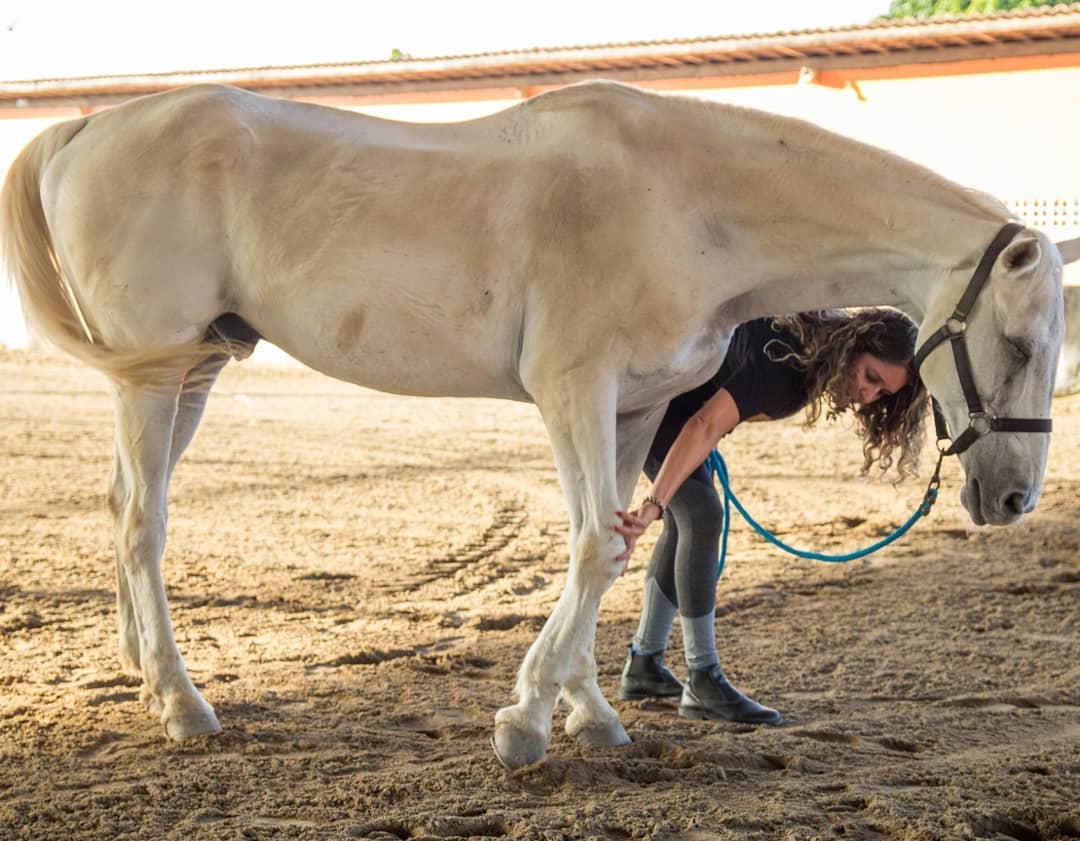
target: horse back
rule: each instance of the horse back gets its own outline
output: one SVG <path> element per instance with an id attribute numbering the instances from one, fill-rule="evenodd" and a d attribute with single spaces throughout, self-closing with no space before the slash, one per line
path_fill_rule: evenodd
<path id="1" fill-rule="evenodd" d="M 528 399 L 517 368 L 531 325 L 545 355 L 603 353 L 615 322 L 631 333 L 638 322 L 646 335 L 665 307 L 655 281 L 666 271 L 650 241 L 679 227 L 669 214 L 649 215 L 662 191 L 657 154 L 642 154 L 664 134 L 655 127 L 662 98 L 612 83 L 564 89 L 479 120 L 437 125 L 411 124 L 267 97 L 223 86 L 196 86 L 137 99 L 94 116 L 50 164 L 42 183 L 46 212 L 57 236 L 59 257 L 94 330 L 105 345 L 197 340 L 216 319 L 229 312 L 309 366 L 337 377 L 382 389 L 419 394 L 470 394 Z"/>

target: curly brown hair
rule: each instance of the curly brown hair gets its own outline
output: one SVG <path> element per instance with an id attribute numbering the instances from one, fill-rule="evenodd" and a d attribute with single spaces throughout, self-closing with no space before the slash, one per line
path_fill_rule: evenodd
<path id="1" fill-rule="evenodd" d="M 798 342 L 802 350 L 796 350 L 780 340 L 774 340 L 765 347 L 773 361 L 783 361 L 807 372 L 808 397 L 805 426 L 815 425 L 823 410 L 830 421 L 848 410 L 854 415 L 857 433 L 863 440 L 862 475 L 866 476 L 876 461 L 882 473 L 895 464 L 900 478 L 916 475 L 923 440 L 929 396 L 913 364 L 918 326 L 900 311 L 889 308 L 862 308 L 798 313 L 777 317 L 772 322 L 774 329 L 790 333 Z M 906 385 L 893 394 L 885 394 L 867 405 L 850 405 L 848 398 L 852 361 L 862 353 L 868 353 L 885 362 L 906 366 L 908 375 Z"/>

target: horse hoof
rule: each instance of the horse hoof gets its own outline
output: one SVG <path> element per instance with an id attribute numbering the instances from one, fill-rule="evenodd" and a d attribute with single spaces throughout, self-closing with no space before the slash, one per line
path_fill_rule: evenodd
<path id="1" fill-rule="evenodd" d="M 175 741 L 181 741 L 199 736 L 217 733 L 221 731 L 221 726 L 211 706 L 200 699 L 198 704 L 189 709 L 174 709 L 162 717 L 167 737 Z"/>
<path id="2" fill-rule="evenodd" d="M 499 762 L 506 769 L 512 771 L 529 764 L 542 760 L 546 753 L 546 743 L 543 738 L 505 722 L 496 723 L 495 733 L 491 740 L 492 747 Z"/>
<path id="3" fill-rule="evenodd" d="M 618 747 L 630 744 L 631 740 L 618 718 L 613 718 L 607 722 L 595 723 L 577 728 L 573 733 L 568 730 L 568 734 L 585 745 L 595 748 Z"/>

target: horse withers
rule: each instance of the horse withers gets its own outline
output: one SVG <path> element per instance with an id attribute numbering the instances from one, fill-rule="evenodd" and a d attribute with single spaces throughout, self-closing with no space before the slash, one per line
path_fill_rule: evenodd
<path id="1" fill-rule="evenodd" d="M 569 569 L 564 591 L 519 669 L 515 703 L 497 712 L 494 743 L 500 762 L 514 768 L 544 757 L 558 696 L 570 703 L 566 732 L 590 745 L 624 745 L 629 737 L 598 686 L 593 648 L 600 599 L 622 570 L 615 511 L 628 506 L 650 442 L 669 398 L 701 383 L 715 368 L 737 323 L 766 314 L 839 306 L 895 305 L 924 320 L 924 340 L 949 321 L 985 251 L 1012 216 L 1002 204 L 893 155 L 802 122 L 766 113 L 595 81 L 552 91 L 480 120 L 438 125 L 408 124 L 216 86 L 198 86 L 148 96 L 46 130 L 25 148 L 7 175 L 2 198 L 3 252 L 29 320 L 54 343 L 108 375 L 115 407 L 116 447 L 108 497 L 116 536 L 120 662 L 143 679 L 142 699 L 174 739 L 218 731 L 217 717 L 190 680 L 174 639 L 161 572 L 169 478 L 199 424 L 209 387 L 230 356 L 243 356 L 261 335 L 317 371 L 358 384 L 405 394 L 479 396 L 536 402 L 548 431 L 570 519 Z M 984 415 L 1046 421 L 1063 330 L 1060 254 L 1044 234 L 1017 227 L 995 255 L 963 321 L 973 383 Z M 1041 491 L 1048 435 L 1001 431 L 976 439 L 960 456 L 966 476 L 962 500 L 976 523 L 1008 524 L 1034 508 Z M 955 434 L 972 415 L 950 352 L 941 347 L 927 354 L 921 372 Z"/>

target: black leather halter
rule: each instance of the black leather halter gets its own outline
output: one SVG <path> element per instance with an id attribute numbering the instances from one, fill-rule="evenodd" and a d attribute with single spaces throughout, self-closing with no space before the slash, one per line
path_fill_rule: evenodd
<path id="1" fill-rule="evenodd" d="M 1050 433 L 1052 421 L 1046 418 L 1006 418 L 997 417 L 985 411 L 976 389 L 965 337 L 968 315 L 978 295 L 985 285 L 995 261 L 1000 253 L 1024 226 L 1016 223 L 1009 223 L 1001 228 L 983 255 L 966 290 L 950 318 L 924 342 L 915 354 L 914 365 L 917 372 L 928 355 L 945 340 L 951 343 L 957 372 L 969 412 L 969 425 L 955 440 L 951 440 L 944 415 L 936 398 L 932 400 L 936 430 L 942 456 L 962 453 L 980 438 L 992 432 Z M 950 441 L 948 448 L 941 447 L 940 441 Z"/>

